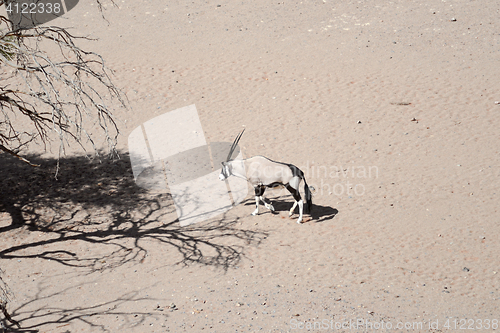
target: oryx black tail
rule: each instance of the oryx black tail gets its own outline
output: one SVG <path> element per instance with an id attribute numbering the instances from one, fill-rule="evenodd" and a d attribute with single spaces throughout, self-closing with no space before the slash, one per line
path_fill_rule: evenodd
<path id="1" fill-rule="evenodd" d="M 292 171 L 293 175 L 293 176 L 300 177 L 304 182 L 305 206 L 304 209 L 305 214 L 306 213 L 310 213 L 312 208 L 312 195 L 308 185 L 307 185 L 305 177 L 303 171 L 291 164 L 285 164 L 289 166 Z M 297 187 L 297 193 L 299 189 Z M 281 163 L 284 164 L 286 163 Z"/>
<path id="2" fill-rule="evenodd" d="M 312 195 L 308 185 L 307 184 L 305 178 L 303 178 L 304 182 L 305 203 L 304 212 L 307 213 L 311 213 L 312 205 Z"/>

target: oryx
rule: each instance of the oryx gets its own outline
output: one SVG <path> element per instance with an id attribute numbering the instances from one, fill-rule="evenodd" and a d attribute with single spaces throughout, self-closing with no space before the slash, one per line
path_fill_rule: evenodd
<path id="1" fill-rule="evenodd" d="M 274 212 L 274 207 L 266 202 L 263 195 L 267 187 L 274 187 L 282 185 L 291 193 L 295 201 L 289 212 L 290 217 L 298 204 L 299 207 L 299 216 L 297 223 L 301 224 L 303 217 L 303 201 L 299 192 L 300 181 L 304 180 L 304 189 L 306 202 L 305 209 L 309 213 L 312 205 L 312 197 L 310 189 L 306 182 L 303 171 L 291 164 L 276 162 L 262 156 L 256 156 L 243 160 L 232 160 L 231 157 L 244 131 L 244 129 L 236 138 L 231 147 L 226 161 L 222 163 L 222 169 L 219 176 L 220 180 L 224 180 L 233 175 L 240 178 L 246 179 L 255 189 L 255 194 L 256 208 L 251 215 L 257 215 L 259 212 L 259 201 L 263 202 L 266 208 Z"/>

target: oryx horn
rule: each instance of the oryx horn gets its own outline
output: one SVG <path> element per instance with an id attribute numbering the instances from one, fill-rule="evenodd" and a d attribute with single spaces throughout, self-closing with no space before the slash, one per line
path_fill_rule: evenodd
<path id="1" fill-rule="evenodd" d="M 230 159 L 242 135 L 245 130 L 244 128 L 238 135 L 235 139 L 230 149 L 229 153 L 227 157 L 226 162 L 230 161 Z"/>

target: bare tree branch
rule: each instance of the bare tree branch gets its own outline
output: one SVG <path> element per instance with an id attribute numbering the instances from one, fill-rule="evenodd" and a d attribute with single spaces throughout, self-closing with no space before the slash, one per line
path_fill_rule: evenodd
<path id="1" fill-rule="evenodd" d="M 94 137 L 87 131 L 97 125 L 104 134 L 110 156 L 116 156 L 116 141 L 119 131 L 112 114 L 112 105 L 116 104 L 120 107 L 126 107 L 126 100 L 110 78 L 110 70 L 106 67 L 103 59 L 99 54 L 84 50 L 77 46 L 75 41 L 88 38 L 74 36 L 62 27 L 37 27 L 26 30 L 21 29 L 11 30 L 6 17 L 0 17 L 0 64 L 6 77 L 2 79 L 0 86 L 0 143 L 2 150 L 19 158 L 17 151 L 29 142 L 36 141 L 43 143 L 45 148 L 50 141 L 55 138 L 59 140 L 59 157 L 63 154 L 71 142 L 76 143 L 85 150 L 85 143 L 90 143 L 97 155 L 98 150 Z M 30 126 L 25 126 L 28 119 Z"/>

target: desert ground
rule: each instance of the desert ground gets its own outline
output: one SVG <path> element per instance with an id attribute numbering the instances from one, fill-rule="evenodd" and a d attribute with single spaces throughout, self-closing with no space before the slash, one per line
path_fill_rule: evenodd
<path id="1" fill-rule="evenodd" d="M 32 144 L 24 153 L 42 166 L 34 168 L 1 154 L 0 254 L 3 277 L 14 294 L 8 308 L 21 330 L 2 319 L 7 332 L 300 332 L 308 331 L 363 332 L 457 332 L 467 328 L 482 332 L 500 331 L 500 215 L 499 211 L 500 172 L 500 5 L 495 1 L 432 0 L 428 1 L 261 1 L 116 1 L 116 7 L 106 3 L 102 15 L 93 1 L 82 1 L 70 12 L 50 23 L 70 28 L 71 33 L 97 39 L 78 41 L 81 47 L 101 54 L 113 73 L 112 79 L 128 98 L 130 108 L 115 108 L 114 115 L 121 132 L 118 143 L 120 160 L 89 160 L 76 147 L 61 159 L 57 180 L 54 175 L 58 150 Z M 127 139 L 131 131 L 150 119 L 189 105 L 196 106 L 207 142 L 230 142 L 244 128 L 240 146 L 245 157 L 260 155 L 299 166 L 314 191 L 312 211 L 299 226 L 296 215 L 287 216 L 294 199 L 282 188 L 265 192 L 277 211 L 273 214 L 262 206 L 258 216 L 250 216 L 255 204 L 251 188 L 243 203 L 204 222 L 181 227 L 170 194 L 144 190 L 134 182 Z"/>

